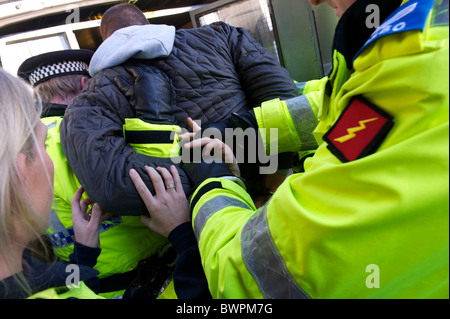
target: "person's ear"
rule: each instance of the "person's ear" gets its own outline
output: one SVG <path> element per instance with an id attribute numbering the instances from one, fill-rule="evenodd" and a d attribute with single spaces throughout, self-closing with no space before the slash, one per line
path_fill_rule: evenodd
<path id="1" fill-rule="evenodd" d="M 80 80 L 81 90 L 82 91 L 86 85 L 88 80 L 90 80 L 86 77 L 82 77 Z"/>

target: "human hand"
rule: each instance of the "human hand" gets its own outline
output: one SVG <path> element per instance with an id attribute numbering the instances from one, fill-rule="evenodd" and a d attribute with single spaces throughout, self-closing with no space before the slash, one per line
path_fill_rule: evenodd
<path id="1" fill-rule="evenodd" d="M 221 158 L 227 165 L 233 174 L 240 177 L 240 172 L 238 164 L 231 148 L 225 143 L 218 139 L 214 139 L 207 137 L 203 137 L 199 139 L 195 139 L 195 134 L 201 130 L 200 126 L 189 117 L 188 116 L 187 121 L 193 131 L 191 134 L 190 132 L 180 135 L 180 140 L 186 142 L 183 146 L 184 148 L 189 149 L 199 148 L 203 147 L 202 153 L 206 156 L 212 158 L 220 154 Z"/>
<path id="2" fill-rule="evenodd" d="M 146 206 L 150 216 L 141 216 L 141 220 L 147 227 L 163 236 L 168 237 L 171 231 L 183 223 L 190 221 L 190 211 L 189 204 L 182 187 L 180 176 L 176 167 L 172 165 L 169 172 L 166 168 L 157 168 L 158 172 L 154 168 L 145 166 L 145 168 L 153 184 L 156 193 L 153 196 L 135 169 L 130 169 L 130 176 L 139 194 L 143 200 Z M 162 175 L 162 178 L 158 173 Z"/>
<path id="3" fill-rule="evenodd" d="M 189 126 L 192 130 L 192 132 L 187 132 L 178 136 L 180 141 L 183 142 L 188 142 L 192 141 L 195 137 L 196 134 L 201 131 L 201 127 L 189 117 L 187 118 L 187 122 Z"/>
<path id="4" fill-rule="evenodd" d="M 73 227 L 75 235 L 75 240 L 79 243 L 92 248 L 99 248 L 100 244 L 99 239 L 99 225 L 106 219 L 111 216 L 109 213 L 103 215 L 101 207 L 96 203 L 93 206 L 92 210 L 87 214 L 87 209 L 89 205 L 93 204 L 93 201 L 89 198 L 81 200 L 84 190 L 83 188 L 79 188 L 76 192 L 72 200 L 72 215 Z"/>

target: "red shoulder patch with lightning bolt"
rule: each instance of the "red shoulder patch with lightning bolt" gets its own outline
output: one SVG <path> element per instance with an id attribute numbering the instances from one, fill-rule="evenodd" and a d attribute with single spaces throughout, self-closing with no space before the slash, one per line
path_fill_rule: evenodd
<path id="1" fill-rule="evenodd" d="M 328 147 L 332 153 L 342 161 L 347 162 L 362 158 L 375 152 L 393 125 L 393 117 L 383 110 L 361 97 L 355 97 L 345 109 L 339 118 L 329 131 L 324 135 L 323 139 L 328 143 Z"/>

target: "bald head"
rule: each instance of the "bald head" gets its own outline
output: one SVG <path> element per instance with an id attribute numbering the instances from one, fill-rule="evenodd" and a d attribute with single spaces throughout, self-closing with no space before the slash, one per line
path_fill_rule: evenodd
<path id="1" fill-rule="evenodd" d="M 133 5 L 126 3 L 122 3 L 114 6 L 110 8 L 103 14 L 100 28 L 103 40 L 107 39 L 110 36 L 117 30 L 123 28 L 130 26 L 137 25 L 145 25 L 149 23 L 145 16 L 140 9 Z"/>

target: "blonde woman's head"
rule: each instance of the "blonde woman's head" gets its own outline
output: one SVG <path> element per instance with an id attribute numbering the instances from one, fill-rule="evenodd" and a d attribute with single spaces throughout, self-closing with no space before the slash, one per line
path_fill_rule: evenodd
<path id="1" fill-rule="evenodd" d="M 53 193 L 53 164 L 45 149 L 45 142 L 47 129 L 40 119 L 41 106 L 40 102 L 35 100 L 32 88 L 23 81 L 13 76 L 0 68 L 0 120 L 2 124 L 0 128 L 0 262 L 13 272 L 21 269 L 20 260 L 16 254 L 29 243 L 40 236 L 47 229 Z"/>

